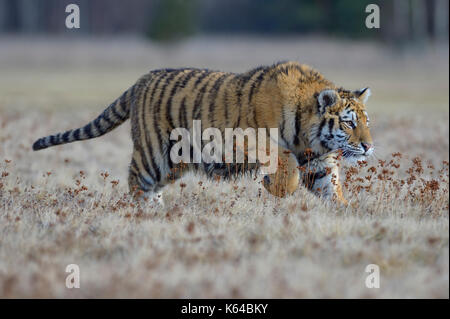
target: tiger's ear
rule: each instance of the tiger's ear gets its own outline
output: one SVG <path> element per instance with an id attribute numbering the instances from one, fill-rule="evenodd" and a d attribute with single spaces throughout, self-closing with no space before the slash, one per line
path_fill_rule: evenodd
<path id="1" fill-rule="evenodd" d="M 327 108 L 333 105 L 338 101 L 339 97 L 339 96 L 335 90 L 329 89 L 325 89 L 319 93 L 317 100 L 318 100 L 319 111 L 322 115 L 325 112 L 326 108 Z"/>
<path id="2" fill-rule="evenodd" d="M 371 91 L 370 88 L 366 87 L 366 88 L 361 89 L 353 92 L 356 97 L 364 104 L 366 103 L 368 99 L 371 95 Z"/>

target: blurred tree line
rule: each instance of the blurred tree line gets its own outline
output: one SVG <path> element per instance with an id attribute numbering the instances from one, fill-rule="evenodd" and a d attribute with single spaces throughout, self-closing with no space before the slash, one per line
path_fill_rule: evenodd
<path id="1" fill-rule="evenodd" d="M 143 34 L 155 40 L 176 40 L 198 33 L 294 34 L 320 33 L 331 35 L 353 37 L 371 37 L 399 43 L 432 39 L 448 39 L 449 17 L 449 4 L 447 0 L 261 0 L 96 0 L 0 0 L 0 33 L 45 33 L 54 34 L 68 32 L 97 35 L 102 34 Z M 81 12 L 81 28 L 77 30 L 67 30 L 64 23 L 66 18 L 65 7 L 70 3 L 78 4 Z M 368 29 L 365 25 L 366 14 L 365 9 L 369 3 L 375 3 L 380 7 L 381 25 L 380 29 Z"/>

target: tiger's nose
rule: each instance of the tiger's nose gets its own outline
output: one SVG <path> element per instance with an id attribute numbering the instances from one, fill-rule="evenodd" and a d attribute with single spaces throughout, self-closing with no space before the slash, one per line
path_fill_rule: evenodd
<path id="1" fill-rule="evenodd" d="M 368 143 L 362 142 L 361 145 L 366 153 L 373 148 L 373 145 Z"/>

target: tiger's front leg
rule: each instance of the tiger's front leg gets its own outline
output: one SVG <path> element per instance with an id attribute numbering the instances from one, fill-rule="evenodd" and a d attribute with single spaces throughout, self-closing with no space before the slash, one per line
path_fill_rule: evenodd
<path id="1" fill-rule="evenodd" d="M 343 197 L 342 187 L 340 183 L 339 168 L 338 164 L 339 160 L 339 152 L 330 152 L 319 157 L 311 159 L 309 162 L 299 168 L 300 172 L 300 178 L 305 186 L 317 195 L 332 199 L 344 205 L 348 204 L 347 200 Z"/>
<path id="2" fill-rule="evenodd" d="M 297 160 L 293 154 L 288 150 L 281 148 L 279 151 L 277 169 L 275 173 L 266 175 L 263 180 L 263 185 L 269 193 L 275 196 L 280 197 L 284 197 L 293 193 L 294 193 L 298 186 L 299 182 L 299 175 L 298 164 Z"/>

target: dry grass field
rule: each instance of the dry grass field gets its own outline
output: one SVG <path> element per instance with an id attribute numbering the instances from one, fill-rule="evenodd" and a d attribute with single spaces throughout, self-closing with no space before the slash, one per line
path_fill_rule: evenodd
<path id="1" fill-rule="evenodd" d="M 177 45 L 158 46 L 135 39 L 87 39 L 0 38 L 0 297 L 101 298 L 230 298 L 449 298 L 449 82 L 448 45 L 427 49 L 413 48 L 400 53 L 373 43 L 355 43 L 344 40 L 301 38 L 266 39 L 260 38 L 205 38 L 199 37 Z M 345 194 L 351 204 L 346 208 L 321 200 L 301 188 L 289 199 L 275 199 L 261 189 L 260 180 L 244 179 L 234 182 L 209 181 L 201 176 L 189 176 L 164 189 L 164 209 L 151 203 L 136 205 L 127 197 L 127 172 L 132 148 L 128 123 L 99 139 L 33 152 L 30 147 L 36 138 L 86 124 L 144 73 L 151 69 L 165 67 L 194 66 L 240 72 L 255 66 L 289 59 L 311 64 L 336 83 L 351 89 L 370 85 L 373 93 L 368 106 L 376 149 L 375 155 L 365 166 L 343 169 L 346 181 Z M 368 290 L 365 285 L 367 264 L 380 265 L 381 288 Z M 66 289 L 67 264 L 80 265 L 81 288 Z"/>

